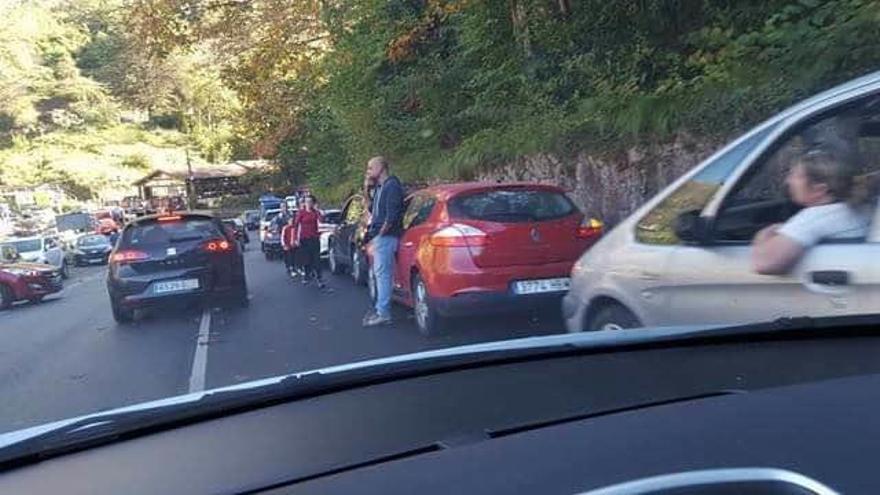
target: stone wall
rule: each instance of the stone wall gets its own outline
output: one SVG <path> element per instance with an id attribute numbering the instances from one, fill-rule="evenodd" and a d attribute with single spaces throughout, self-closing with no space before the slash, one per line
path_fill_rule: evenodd
<path id="1" fill-rule="evenodd" d="M 569 190 L 573 199 L 586 215 L 598 218 L 610 225 L 616 224 L 664 187 L 718 149 L 723 142 L 711 142 L 695 139 L 687 134 L 682 134 L 664 143 L 640 146 L 617 154 L 595 155 L 583 152 L 573 157 L 562 157 L 550 154 L 541 154 L 526 156 L 479 174 L 478 179 L 492 181 L 523 181 L 556 184 Z"/>

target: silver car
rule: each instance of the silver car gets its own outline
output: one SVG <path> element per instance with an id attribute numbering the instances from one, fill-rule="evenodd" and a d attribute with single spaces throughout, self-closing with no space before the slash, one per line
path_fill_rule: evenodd
<path id="1" fill-rule="evenodd" d="M 563 315 L 569 331 L 694 324 L 738 324 L 798 316 L 838 316 L 880 312 L 880 226 L 876 194 L 869 198 L 872 222 L 865 238 L 843 239 L 812 246 L 788 275 L 761 275 L 752 270 L 750 242 L 756 233 L 767 225 L 784 222 L 798 210 L 787 196 L 785 177 L 793 156 L 815 145 L 827 145 L 858 154 L 862 165 L 860 181 L 874 184 L 880 168 L 880 71 L 857 79 L 817 95 L 772 117 L 714 154 L 642 206 L 581 257 L 573 267 L 571 288 L 563 302 Z"/>

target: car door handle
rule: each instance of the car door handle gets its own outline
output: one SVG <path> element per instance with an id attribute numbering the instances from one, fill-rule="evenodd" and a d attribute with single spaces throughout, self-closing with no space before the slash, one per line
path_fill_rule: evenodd
<path id="1" fill-rule="evenodd" d="M 849 272 L 836 270 L 827 270 L 823 271 L 818 271 L 810 272 L 810 279 L 812 283 L 825 286 L 844 286 L 849 285 Z"/>

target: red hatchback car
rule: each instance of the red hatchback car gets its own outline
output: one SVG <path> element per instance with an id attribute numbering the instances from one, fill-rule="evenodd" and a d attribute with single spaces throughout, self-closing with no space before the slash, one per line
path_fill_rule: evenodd
<path id="1" fill-rule="evenodd" d="M 419 329 L 424 335 L 439 331 L 442 318 L 456 315 L 496 312 L 526 307 L 542 302 L 557 301 L 569 289 L 569 276 L 574 263 L 602 234 L 602 222 L 585 218 L 560 187 L 529 183 L 462 183 L 430 187 L 408 196 L 394 275 L 394 300 L 413 308 Z"/>

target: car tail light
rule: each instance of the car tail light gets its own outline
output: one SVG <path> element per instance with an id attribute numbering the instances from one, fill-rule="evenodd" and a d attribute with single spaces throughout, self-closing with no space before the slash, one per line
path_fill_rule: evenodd
<path id="1" fill-rule="evenodd" d="M 488 237 L 486 233 L 475 227 L 464 224 L 453 224 L 434 232 L 431 236 L 430 241 L 433 246 L 442 247 L 476 247 L 488 245 Z"/>
<path id="2" fill-rule="evenodd" d="M 604 226 L 602 222 L 593 218 L 584 218 L 576 230 L 576 237 L 580 239 L 591 240 L 596 240 L 603 234 Z"/>
<path id="3" fill-rule="evenodd" d="M 110 261 L 119 264 L 124 264 L 139 261 L 143 261 L 149 259 L 150 255 L 144 252 L 136 250 L 122 250 L 112 254 Z"/>
<path id="4" fill-rule="evenodd" d="M 227 252 L 232 250 L 232 245 L 227 240 L 219 239 L 206 241 L 203 246 L 206 251 L 214 253 L 223 252 Z"/>

